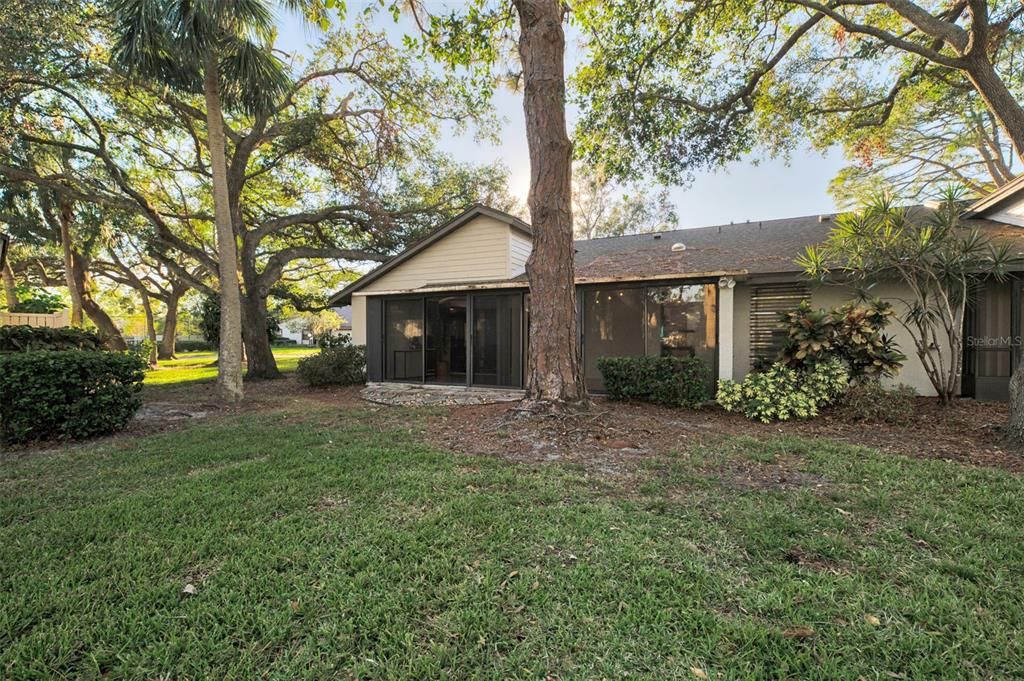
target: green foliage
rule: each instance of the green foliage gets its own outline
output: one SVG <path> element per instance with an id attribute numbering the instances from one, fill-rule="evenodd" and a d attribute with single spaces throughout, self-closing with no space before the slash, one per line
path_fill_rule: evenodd
<path id="1" fill-rule="evenodd" d="M 609 0 L 573 4 L 572 20 L 586 38 L 589 57 L 573 76 L 574 99 L 580 110 L 574 141 L 577 154 L 622 179 L 651 174 L 670 181 L 688 180 L 696 170 L 723 165 L 753 151 L 784 157 L 807 143 L 820 150 L 842 146 L 858 173 L 916 186 L 915 173 L 947 181 L 952 176 L 972 179 L 988 172 L 1005 173 L 1013 164 L 1008 138 L 1021 134 L 1008 124 L 1021 109 L 1011 100 L 1020 99 L 1024 83 L 1020 62 L 1023 27 L 1019 3 L 1008 0 L 987 3 L 986 17 L 969 12 L 938 12 L 934 4 L 919 0 L 901 3 L 861 2 L 807 3 L 784 0 L 669 3 L 654 0 Z M 996 84 L 982 84 L 968 76 L 966 60 L 948 61 L 958 51 L 936 37 L 945 31 L 968 42 L 992 35 L 986 50 Z M 1007 104 L 985 96 L 1004 85 L 1013 96 Z"/>
<path id="2" fill-rule="evenodd" d="M 871 423 L 881 423 L 896 424 L 907 423 L 913 415 L 916 392 L 912 387 L 902 384 L 889 388 L 883 387 L 879 381 L 871 380 L 850 387 L 837 404 L 838 413 L 847 420 Z"/>
<path id="3" fill-rule="evenodd" d="M 710 399 L 709 384 L 711 373 L 707 363 L 697 358 L 655 357 L 644 356 L 640 357 L 601 357 L 596 360 L 609 396 L 613 400 L 636 400 L 677 407 L 696 408 Z"/>
<path id="4" fill-rule="evenodd" d="M 861 210 L 840 216 L 826 241 L 822 245 L 808 247 L 797 263 L 818 281 L 851 284 L 865 291 L 879 282 L 888 281 L 904 286 L 910 292 L 898 319 L 914 340 L 915 350 L 938 396 L 947 401 L 955 396 L 961 373 L 964 318 L 971 295 L 985 279 L 1004 280 L 1021 262 L 1019 251 L 1009 240 L 992 238 L 974 227 L 968 227 L 962 221 L 962 191 L 949 187 L 935 210 L 909 209 L 896 206 L 891 196 L 881 195 L 874 198 Z"/>
<path id="5" fill-rule="evenodd" d="M 780 363 L 773 364 L 767 371 L 749 374 L 741 384 L 730 380 L 720 380 L 718 384 L 717 401 L 726 411 L 740 411 L 749 418 L 767 423 L 798 418 L 806 419 L 817 416 L 822 408 L 834 402 L 849 386 L 849 373 L 837 358 L 815 364 L 809 371 L 800 372 Z"/>
<path id="6" fill-rule="evenodd" d="M 49 328 L 18 325 L 16 326 L 0 326 L 0 353 L 25 352 L 44 350 L 57 351 L 76 349 L 80 350 L 97 351 L 103 350 L 105 345 L 103 338 L 94 332 L 72 327 Z"/>
<path id="7" fill-rule="evenodd" d="M 297 372 L 300 379 L 311 386 L 332 385 L 352 385 L 364 383 L 366 375 L 366 363 L 365 346 L 355 346 L 348 335 L 340 335 L 330 339 L 329 343 L 321 343 L 321 350 L 318 354 L 298 360 Z"/>
<path id="8" fill-rule="evenodd" d="M 219 297 L 207 295 L 201 299 L 198 310 L 197 324 L 201 334 L 208 343 L 215 348 L 219 346 L 221 317 Z M 266 322 L 267 334 L 268 338 L 271 342 L 280 335 L 281 325 L 279 317 L 274 313 L 268 311 Z"/>
<path id="9" fill-rule="evenodd" d="M 207 341 L 185 340 L 178 340 L 175 344 L 175 353 L 196 352 L 209 352 L 216 351 L 217 346 Z"/>
<path id="10" fill-rule="evenodd" d="M 875 298 L 865 304 L 849 303 L 830 310 L 812 309 L 808 301 L 803 301 L 797 309 L 782 314 L 782 324 L 787 327 L 788 339 L 780 360 L 791 368 L 806 370 L 821 362 L 837 357 L 845 363 L 852 381 L 857 382 L 863 379 L 896 376 L 906 359 L 893 338 L 882 333 L 894 314 L 893 305 Z"/>
<path id="11" fill-rule="evenodd" d="M 58 312 L 66 307 L 63 297 L 57 293 L 51 293 L 45 289 L 22 283 L 15 288 L 15 295 L 18 301 L 16 306 L 9 312 L 20 313 L 51 314 Z"/>
<path id="12" fill-rule="evenodd" d="M 43 439 L 81 439 L 117 431 L 125 428 L 141 404 L 141 391 L 146 363 L 144 359 L 129 353 L 98 352 L 90 350 L 43 350 L 0 355 L 0 440 L 9 443 L 20 443 Z"/>

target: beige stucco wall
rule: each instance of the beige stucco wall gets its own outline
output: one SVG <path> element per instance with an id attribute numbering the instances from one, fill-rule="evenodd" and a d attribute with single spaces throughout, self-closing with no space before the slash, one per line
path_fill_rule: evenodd
<path id="1" fill-rule="evenodd" d="M 787 281 L 783 277 L 738 283 L 735 290 L 734 309 L 734 378 L 743 378 L 750 370 L 749 326 L 751 293 L 755 286 L 762 284 Z M 886 380 L 888 384 L 902 383 L 910 385 L 921 395 L 932 396 L 936 394 L 919 359 L 916 355 L 913 339 L 897 320 L 893 320 L 885 332 L 895 338 L 907 360 L 898 377 Z M 855 292 L 846 287 L 830 285 L 809 285 L 811 292 L 811 304 L 817 308 L 831 308 L 853 300 Z M 880 284 L 873 289 L 872 294 L 891 303 L 899 316 L 906 308 L 899 298 L 909 297 L 906 290 L 894 283 Z"/>

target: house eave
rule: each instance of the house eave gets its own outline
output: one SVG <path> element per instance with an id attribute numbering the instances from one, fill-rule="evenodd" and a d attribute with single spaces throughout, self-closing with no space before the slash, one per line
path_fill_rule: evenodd
<path id="1" fill-rule="evenodd" d="M 460 283 L 447 284 L 409 289 L 378 290 L 365 292 L 359 291 L 349 294 L 356 297 L 410 295 L 434 293 L 467 292 L 480 290 L 517 289 L 529 288 L 528 280 L 523 279 L 490 282 Z M 685 273 L 677 273 L 649 276 L 630 275 L 607 277 L 576 277 L 576 286 L 614 283 L 618 284 L 669 281 L 681 281 L 699 279 L 714 279 L 723 277 L 744 278 L 750 273 L 744 269 Z"/>

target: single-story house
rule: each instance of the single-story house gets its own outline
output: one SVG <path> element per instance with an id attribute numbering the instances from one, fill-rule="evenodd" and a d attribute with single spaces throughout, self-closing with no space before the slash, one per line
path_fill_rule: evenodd
<path id="1" fill-rule="evenodd" d="M 840 285 L 818 285 L 808 280 L 793 260 L 808 246 L 825 240 L 833 226 L 832 214 L 799 217 L 577 241 L 575 258 L 580 342 L 587 388 L 598 393 L 604 387 L 596 360 L 602 356 L 694 356 L 706 359 L 716 378 L 742 379 L 758 360 L 775 358 L 786 336 L 777 327 L 779 313 L 808 298 L 815 307 L 831 307 L 852 299 L 854 292 Z M 331 297 L 332 306 L 351 305 L 352 340 L 367 347 L 367 368 L 369 381 L 515 387 L 523 386 L 530 301 L 524 268 L 533 243 L 531 226 L 510 214 L 476 205 Z M 983 399 L 1006 399 L 1010 374 L 1017 360 L 1015 338 L 1021 334 L 1021 278 L 1003 282 L 987 281 L 967 318 L 962 394 Z M 1023 177 L 969 207 L 968 222 L 993 235 L 1024 240 L 1024 181 Z M 890 328 L 908 359 L 897 381 L 910 384 L 922 395 L 935 394 L 906 331 L 895 321 Z M 895 283 L 879 282 L 873 293 L 900 308 L 901 291 Z"/>

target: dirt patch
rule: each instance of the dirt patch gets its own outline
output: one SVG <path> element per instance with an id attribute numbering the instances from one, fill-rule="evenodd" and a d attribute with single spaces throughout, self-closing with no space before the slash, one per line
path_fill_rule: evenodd
<path id="1" fill-rule="evenodd" d="M 613 474 L 626 474 L 651 455 L 683 451 L 733 434 L 764 438 L 787 434 L 811 438 L 825 438 L 911 457 L 940 459 L 1024 473 L 1024 456 L 1002 444 L 1002 429 L 1007 417 L 1007 405 L 963 400 L 944 407 L 935 399 L 919 398 L 912 418 L 898 425 L 854 423 L 828 412 L 813 420 L 763 424 L 714 407 L 693 411 L 596 399 L 588 411 L 558 415 L 524 415 L 506 405 L 454 407 L 424 430 L 425 436 L 438 446 L 463 453 L 490 455 L 522 462 L 562 461 Z M 813 487 L 827 484 L 778 461 L 719 473 L 724 483 L 739 487 Z"/>

